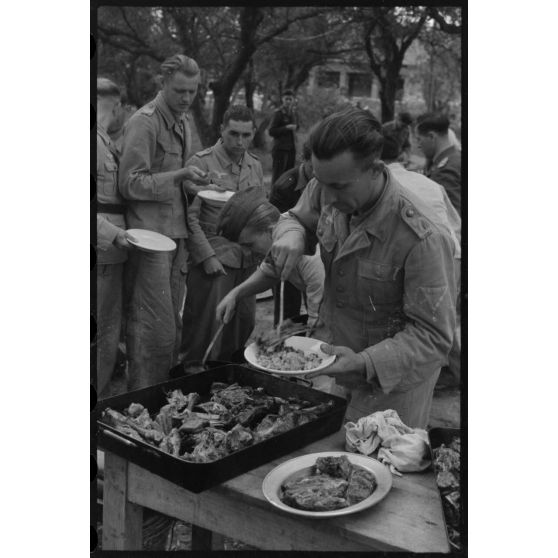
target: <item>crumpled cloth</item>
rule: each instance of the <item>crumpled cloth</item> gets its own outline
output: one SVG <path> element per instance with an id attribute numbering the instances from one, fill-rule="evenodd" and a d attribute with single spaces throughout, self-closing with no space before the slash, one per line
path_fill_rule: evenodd
<path id="1" fill-rule="evenodd" d="M 346 435 L 346 451 L 357 452 L 370 456 L 379 446 L 378 460 L 389 466 L 392 473 L 400 476 L 400 472 L 411 472 L 425 470 L 431 464 L 428 437 L 426 430 L 415 428 L 411 428 L 404 424 L 395 410 L 380 411 L 361 418 L 356 423 L 350 422 L 345 423 Z"/>

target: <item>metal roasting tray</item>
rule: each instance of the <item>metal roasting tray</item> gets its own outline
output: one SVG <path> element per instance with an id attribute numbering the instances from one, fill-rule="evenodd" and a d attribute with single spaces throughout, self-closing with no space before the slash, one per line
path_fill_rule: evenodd
<path id="1" fill-rule="evenodd" d="M 225 366 L 186 376 L 128 393 L 99 401 L 95 410 L 97 425 L 97 443 L 100 448 L 114 453 L 194 493 L 199 493 L 224 482 L 336 432 L 341 428 L 347 404 L 345 399 L 310 388 L 300 384 L 240 365 L 230 364 Z M 295 397 L 317 404 L 333 400 L 334 407 L 314 420 L 283 433 L 228 455 L 222 459 L 208 463 L 191 463 L 173 456 L 147 443 L 136 440 L 101 422 L 102 412 L 108 407 L 121 412 L 132 403 L 141 403 L 152 414 L 157 413 L 162 406 L 167 403 L 165 393 L 180 388 L 184 393 L 197 392 L 204 398 L 208 397 L 211 384 L 216 381 L 229 384 L 236 383 L 247 386 L 263 388 L 267 394 L 283 398 Z"/>

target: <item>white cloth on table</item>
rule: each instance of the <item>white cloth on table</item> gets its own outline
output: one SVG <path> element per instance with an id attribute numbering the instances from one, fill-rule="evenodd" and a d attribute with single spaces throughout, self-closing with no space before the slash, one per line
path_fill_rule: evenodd
<path id="1" fill-rule="evenodd" d="M 395 410 L 380 411 L 361 418 L 356 423 L 351 422 L 345 423 L 346 435 L 346 451 L 357 452 L 366 455 L 370 455 L 379 448 L 378 459 L 389 466 L 392 473 L 420 471 L 425 469 L 431 464 L 428 437 L 427 432 L 422 429 L 408 427 L 403 423 Z"/>

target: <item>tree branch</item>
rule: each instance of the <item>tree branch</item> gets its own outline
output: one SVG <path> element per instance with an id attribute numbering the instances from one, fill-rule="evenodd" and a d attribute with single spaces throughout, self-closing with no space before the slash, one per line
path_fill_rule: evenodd
<path id="1" fill-rule="evenodd" d="M 319 9 L 294 17 L 291 19 L 287 19 L 284 23 L 274 30 L 256 40 L 256 43 L 258 46 L 267 42 L 279 35 L 288 29 L 292 23 L 310 18 L 323 13 L 323 9 L 319 7 Z"/>
<path id="2" fill-rule="evenodd" d="M 417 38 L 428 16 L 426 10 L 421 16 L 414 29 L 407 37 L 407 38 L 402 41 L 401 52 L 404 53 L 409 48 L 413 41 Z"/>
<path id="3" fill-rule="evenodd" d="M 447 33 L 452 34 L 460 34 L 462 30 L 462 25 L 451 24 L 447 23 L 445 19 L 437 9 L 433 7 L 429 7 L 427 12 L 429 16 L 437 22 L 441 30 Z"/>

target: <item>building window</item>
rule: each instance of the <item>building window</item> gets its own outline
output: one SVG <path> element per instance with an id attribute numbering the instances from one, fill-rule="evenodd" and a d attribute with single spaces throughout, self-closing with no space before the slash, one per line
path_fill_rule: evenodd
<path id="1" fill-rule="evenodd" d="M 371 93 L 372 79 L 372 75 L 367 73 L 348 73 L 348 93 L 349 97 L 370 97 Z"/>
<path id="2" fill-rule="evenodd" d="M 340 72 L 320 70 L 317 76 L 317 85 L 320 87 L 327 87 L 325 88 L 334 87 L 339 87 L 340 79 Z"/>

